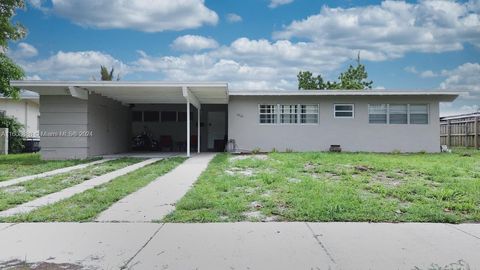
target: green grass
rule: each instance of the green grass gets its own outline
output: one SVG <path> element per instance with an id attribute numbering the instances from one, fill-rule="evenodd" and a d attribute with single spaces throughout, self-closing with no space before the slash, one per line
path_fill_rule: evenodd
<path id="1" fill-rule="evenodd" d="M 104 163 L 93 165 L 86 168 L 73 171 L 48 177 L 40 178 L 10 186 L 0 188 L 0 211 L 4 210 L 35 199 L 81 183 L 92 178 L 127 166 L 140 161 L 142 159 L 124 158 L 105 162 Z"/>
<path id="2" fill-rule="evenodd" d="M 40 208 L 29 213 L 1 219 L 2 222 L 80 222 L 93 220 L 96 216 L 113 204 L 129 194 L 138 190 L 151 182 L 160 176 L 168 172 L 184 161 L 184 158 L 176 157 L 162 160 L 133 172 L 117 178 L 112 181 L 71 197 L 65 200 Z"/>
<path id="3" fill-rule="evenodd" d="M 362 153 L 328 153 L 322 152 L 300 153 L 270 153 L 266 159 L 249 156 L 244 159 L 239 159 L 227 154 L 217 155 L 195 185 L 177 204 L 176 210 L 165 218 L 165 222 L 205 222 L 264 221 L 358 221 L 381 222 L 480 222 L 480 151 L 462 150 L 453 153 L 429 154 L 384 154 Z"/>
<path id="4" fill-rule="evenodd" d="M 92 159 L 78 160 L 60 160 L 56 161 L 52 160 L 51 161 L 41 160 L 39 153 L 23 153 L 21 154 L 0 155 L 0 181 L 3 181 L 29 175 L 32 175 L 49 171 L 79 164 L 93 161 Z"/>

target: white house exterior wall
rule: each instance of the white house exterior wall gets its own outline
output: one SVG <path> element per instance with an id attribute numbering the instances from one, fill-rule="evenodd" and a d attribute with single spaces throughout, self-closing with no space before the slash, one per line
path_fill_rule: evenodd
<path id="1" fill-rule="evenodd" d="M 341 145 L 343 151 L 392 152 L 390 151 L 415 152 L 423 151 L 432 152 L 439 152 L 440 148 L 439 127 L 439 103 L 435 98 L 423 96 L 415 97 L 386 96 L 382 97 L 353 96 L 230 96 L 228 108 L 228 129 L 229 139 L 234 139 L 237 145 L 237 149 L 246 151 L 258 148 L 264 151 L 278 150 L 283 151 L 290 149 L 294 151 L 327 151 L 331 145 Z M 368 115 L 368 104 L 429 104 L 429 124 L 369 124 Z M 319 104 L 319 124 L 259 124 L 259 104 Z M 355 110 L 354 118 L 334 118 L 334 104 L 354 104 Z"/>

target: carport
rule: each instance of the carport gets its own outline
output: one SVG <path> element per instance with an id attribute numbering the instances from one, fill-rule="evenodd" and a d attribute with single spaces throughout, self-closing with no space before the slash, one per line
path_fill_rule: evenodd
<path id="1" fill-rule="evenodd" d="M 78 145 L 73 145 L 72 148 L 81 147 L 83 142 L 87 148 L 91 148 L 95 145 L 102 149 L 104 144 L 109 146 L 101 154 L 114 154 L 122 152 L 119 147 L 108 145 L 114 143 L 109 142 L 107 137 L 114 134 L 108 130 L 111 124 L 116 131 L 119 124 L 113 121 L 120 122 L 125 108 L 131 113 L 131 108 L 145 104 L 184 104 L 186 108 L 186 126 L 184 131 L 186 136 L 186 153 L 189 157 L 192 151 L 201 152 L 201 118 L 202 106 L 228 103 L 228 83 L 214 82 L 188 83 L 147 82 L 103 81 L 12 81 L 11 85 L 39 93 L 41 106 L 40 129 L 51 131 L 51 122 L 49 118 L 55 118 L 55 124 L 64 123 L 65 128 L 72 126 L 84 125 L 86 129 L 99 133 L 107 126 L 107 131 L 110 135 L 95 139 L 93 135 L 84 141 L 78 139 Z M 43 139 L 43 150 L 48 151 L 58 147 L 49 135 L 47 139 Z M 196 131 L 191 131 L 192 116 L 191 111 L 196 110 Z M 191 136 L 195 132 L 197 136 L 197 142 L 196 149 L 191 149 Z M 66 119 L 59 121 L 58 117 L 68 117 L 80 119 L 73 122 Z M 97 151 L 87 149 L 87 156 L 93 156 Z M 86 116 L 78 115 L 86 112 Z M 100 121 L 104 116 L 107 120 Z M 72 111 L 73 106 L 78 109 Z M 71 142 L 76 143 L 72 138 Z M 111 115 L 109 119 L 106 115 Z"/>

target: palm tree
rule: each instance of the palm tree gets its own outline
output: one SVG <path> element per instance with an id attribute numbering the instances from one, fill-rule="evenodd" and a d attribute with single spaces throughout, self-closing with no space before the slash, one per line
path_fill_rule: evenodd
<path id="1" fill-rule="evenodd" d="M 112 81 L 113 77 L 114 69 L 112 66 L 110 73 L 108 70 L 106 66 L 101 65 L 101 71 L 100 69 L 101 79 L 103 81 Z"/>

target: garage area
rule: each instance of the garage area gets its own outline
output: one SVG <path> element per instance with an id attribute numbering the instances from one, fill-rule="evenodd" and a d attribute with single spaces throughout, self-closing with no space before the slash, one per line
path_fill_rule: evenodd
<path id="1" fill-rule="evenodd" d="M 226 83 L 173 83 L 151 82 L 122 82 L 116 81 L 84 82 L 22 81 L 20 87 L 40 94 L 40 138 L 41 154 L 44 159 L 84 158 L 97 156 L 118 155 L 133 153 L 183 153 L 189 157 L 192 153 L 224 151 L 227 138 L 228 122 L 228 87 Z"/>

